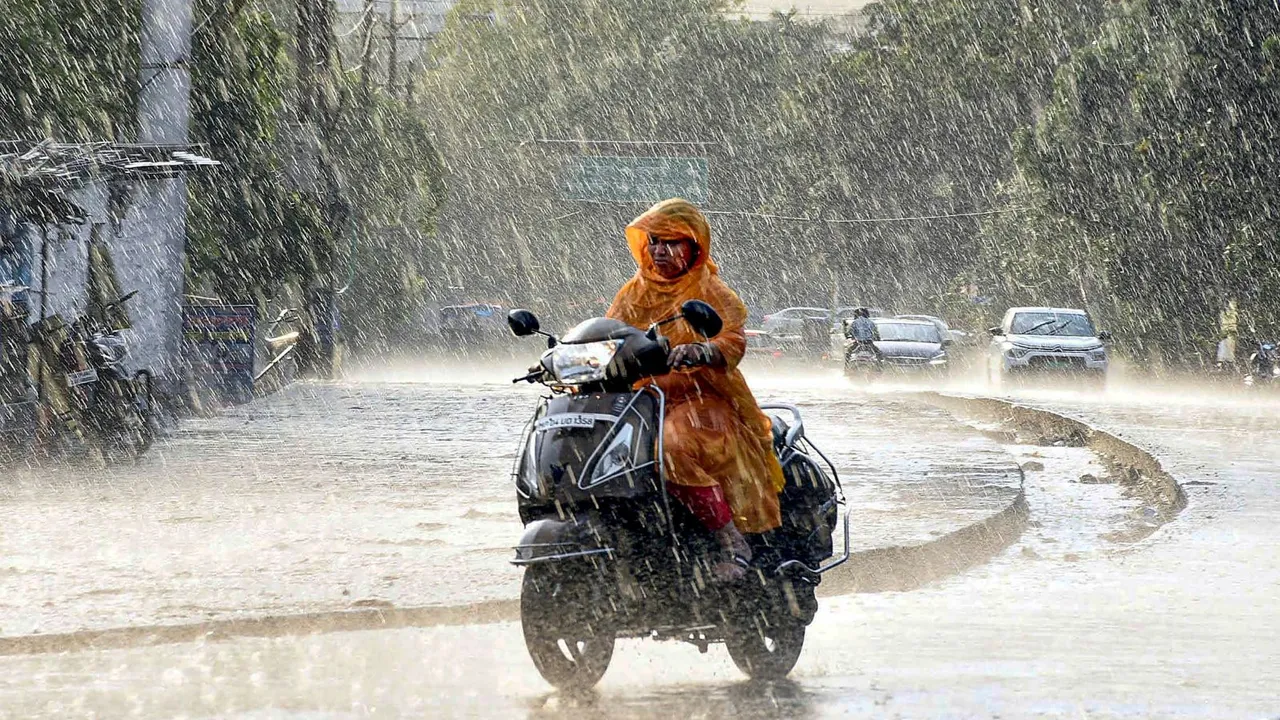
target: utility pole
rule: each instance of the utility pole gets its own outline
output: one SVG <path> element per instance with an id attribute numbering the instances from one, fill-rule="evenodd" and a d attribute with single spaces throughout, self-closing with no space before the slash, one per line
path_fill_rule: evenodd
<path id="1" fill-rule="evenodd" d="M 388 89 L 391 97 L 398 97 L 397 87 L 399 62 L 398 57 L 399 22 L 399 0 L 391 0 L 389 16 L 389 44 L 388 79 Z"/>
<path id="2" fill-rule="evenodd" d="M 317 253 L 320 266 L 304 288 L 306 306 L 310 320 L 308 351 L 299 353 L 300 371 L 324 378 L 331 377 L 335 368 L 337 312 L 334 267 L 338 238 L 348 230 L 349 210 L 330 152 L 336 141 L 334 134 L 338 110 L 335 106 L 334 67 L 334 0 L 295 0 L 298 24 L 298 86 L 302 97 L 300 122 L 315 136 L 316 195 L 327 232 Z"/>
<path id="3" fill-rule="evenodd" d="M 133 305 L 133 326 L 137 333 L 136 354 L 151 366 L 163 388 L 169 388 L 179 375 L 186 240 L 186 191 L 184 178 L 180 175 L 143 182 L 137 190 L 137 229 L 119 242 L 128 244 L 114 254 L 123 278 L 141 293 Z M 138 101 L 139 142 L 183 146 L 187 144 L 190 119 L 190 75 L 192 20 L 192 0 L 142 0 L 140 87 Z"/>
<path id="4" fill-rule="evenodd" d="M 374 71 L 374 31 L 376 24 L 375 0 L 365 0 L 362 18 L 362 50 L 361 83 L 363 94 L 367 97 L 372 93 L 372 78 Z"/>

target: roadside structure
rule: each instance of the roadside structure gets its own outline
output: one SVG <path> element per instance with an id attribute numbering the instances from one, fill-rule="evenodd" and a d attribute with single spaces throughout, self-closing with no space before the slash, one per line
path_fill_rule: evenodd
<path id="1" fill-rule="evenodd" d="M 7 406 L 25 395 L 22 389 L 11 387 L 25 367 L 25 339 L 15 336 L 23 323 L 32 323 L 55 313 L 71 319 L 84 314 L 94 302 L 101 304 L 115 298 L 90 298 L 97 270 L 92 266 L 91 257 L 104 258 L 121 292 L 140 291 L 130 307 L 132 357 L 137 365 L 153 369 L 162 389 L 172 392 L 180 375 L 183 266 L 180 253 L 177 262 L 157 260 L 172 252 L 168 219 L 155 215 L 139 198 L 184 172 L 218 164 L 186 145 L 0 141 L 0 288 L 0 296 L 9 325 L 0 348 L 7 359 L 0 362 L 9 385 L 1 394 Z"/>

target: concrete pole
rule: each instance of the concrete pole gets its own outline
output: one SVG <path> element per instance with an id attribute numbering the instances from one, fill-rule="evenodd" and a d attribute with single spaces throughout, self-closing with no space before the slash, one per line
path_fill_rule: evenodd
<path id="1" fill-rule="evenodd" d="M 192 19 L 192 0 L 144 0 L 141 33 L 141 91 L 139 99 L 140 142 L 149 143 L 182 144 L 187 143 L 190 118 L 190 66 Z"/>
<path id="2" fill-rule="evenodd" d="M 362 91 L 366 98 L 372 93 L 372 78 L 375 71 L 374 64 L 375 44 L 374 40 L 377 23 L 375 0 L 365 0 L 362 18 L 363 28 L 361 78 Z"/>
<path id="3" fill-rule="evenodd" d="M 180 372 L 187 198 L 184 178 L 180 176 L 141 183 L 122 234 L 110 244 L 124 293 L 135 289 L 141 292 L 128 308 L 134 322 L 133 357 L 135 365 L 150 367 L 163 390 L 173 389 Z M 143 143 L 186 145 L 190 120 L 190 77 L 192 18 L 192 0 L 142 0 L 141 63 L 139 106 L 139 141 Z"/>
<path id="4" fill-rule="evenodd" d="M 399 11 L 399 0 L 391 0 L 388 25 L 389 29 L 388 92 L 393 97 L 400 97 L 397 89 L 398 83 L 399 57 L 398 44 L 400 28 Z"/>

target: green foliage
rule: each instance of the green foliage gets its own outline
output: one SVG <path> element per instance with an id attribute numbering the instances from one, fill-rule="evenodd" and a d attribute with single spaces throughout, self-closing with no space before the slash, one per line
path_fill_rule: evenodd
<path id="1" fill-rule="evenodd" d="M 44 139 L 53 138 L 67 142 L 108 139 L 126 140 L 133 125 L 138 73 L 138 28 L 141 2 L 135 0 L 0 0 L 0 138 Z"/>
<path id="2" fill-rule="evenodd" d="M 559 185 L 562 165 L 579 152 L 602 155 L 708 155 L 712 166 L 712 195 L 717 206 L 776 208 L 775 167 L 756 155 L 772 150 L 774 138 L 786 134 L 788 120 L 776 113 L 787 89 L 808 72 L 824 38 L 823 29 L 782 20 L 766 24 L 740 22 L 723 13 L 724 3 L 688 0 L 488 2 L 470 0 L 455 7 L 445 33 L 436 44 L 435 69 L 421 79 L 423 95 L 434 99 L 434 123 L 448 161 L 450 201 L 442 217 L 442 237 L 432 274 L 440 279 L 439 295 L 448 300 L 537 298 L 594 302 L 611 292 L 633 270 L 620 230 L 644 205 L 565 206 Z M 717 217 L 717 253 L 740 279 L 763 288 L 769 281 L 753 233 L 795 240 L 793 229 Z M 646 147 L 633 144 L 650 139 L 673 144 Z M 805 242 L 814 248 L 826 237 L 814 236 Z M 579 146 L 577 140 L 610 141 Z"/>
<path id="3" fill-rule="evenodd" d="M 1243 333 L 1280 331 L 1280 247 L 1273 220 L 1280 160 L 1275 117 L 1280 35 L 1276 5 L 1268 0 L 1081 3 L 1071 0 L 885 0 L 869 7 L 862 31 L 851 36 L 830 24 L 802 24 L 783 14 L 761 23 L 736 22 L 717 4 L 693 0 L 469 2 L 458 5 L 424 86 L 440 100 L 436 116 L 450 171 L 451 206 L 446 209 L 438 274 L 470 296 L 510 297 L 606 294 L 630 268 L 619 229 L 641 207 L 565 204 L 555 186 L 562 161 L 577 154 L 646 154 L 618 143 L 546 146 L 536 138 L 707 142 L 713 177 L 710 207 L 822 219 L 949 215 L 946 219 L 912 222 L 826 223 L 713 216 L 722 264 L 752 304 L 825 302 L 838 283 L 843 301 L 938 309 L 978 324 L 984 314 L 1015 303 L 1084 305 L 1092 310 L 1135 351 L 1185 356 L 1186 341 L 1211 344 L 1221 310 L 1231 298 L 1241 303 Z M 478 277 L 457 272 L 457 260 L 472 254 L 484 270 Z M 974 306 L 961 284 L 997 299 L 991 306 Z"/>
<path id="4" fill-rule="evenodd" d="M 320 128 L 297 122 L 293 67 L 287 50 L 292 40 L 269 13 L 246 8 L 235 14 L 224 13 L 225 4 L 209 1 L 209 30 L 198 37 L 194 78 L 195 135 L 223 165 L 199 176 L 190 183 L 192 241 L 189 262 L 194 281 L 209 284 L 218 296 L 250 301 L 323 282 L 353 283 L 345 308 L 349 334 L 364 341 L 400 332 L 418 307 L 425 284 L 417 261 L 434 230 L 435 217 L 443 196 L 441 164 L 420 111 L 375 89 L 367 91 L 336 76 L 330 79 L 336 101 L 329 125 Z M 331 166 L 336 187 L 330 189 L 314 164 L 320 156 Z"/>
<path id="5" fill-rule="evenodd" d="M 212 15 L 213 26 L 196 37 L 193 81 L 194 139 L 205 144 L 208 153 L 223 163 L 220 167 L 194 175 L 190 180 L 189 264 L 194 277 L 210 281 L 217 296 L 243 301 L 252 300 L 261 294 L 274 294 L 286 280 L 306 275 L 316 266 L 315 249 L 324 245 L 329 234 L 322 224 L 316 199 L 307 197 L 284 178 L 289 149 L 279 136 L 280 120 L 292 77 L 285 46 L 286 38 L 266 14 L 250 11 L 238 17 Z"/>
<path id="6" fill-rule="evenodd" d="M 344 298 L 344 316 L 347 335 L 366 349 L 394 347 L 408 334 L 419 329 L 430 283 L 429 259 L 436 232 L 436 219 L 445 198 L 442 161 L 435 148 L 429 127 L 413 107 L 379 92 L 368 96 L 353 94 L 362 109 L 344 114 L 337 130 L 343 140 L 335 149 L 336 164 L 348 180 L 346 197 L 354 213 L 349 248 L 354 254 L 346 279 L 339 270 L 338 284 L 350 281 L 350 291 Z"/>
<path id="7" fill-rule="evenodd" d="M 233 298 L 259 297 L 329 277 L 353 281 L 346 305 L 349 331 L 370 342 L 402 334 L 430 301 L 498 300 L 599 305 L 631 271 L 620 228 L 644 206 L 568 203 L 559 185 L 563 164 L 579 155 L 700 155 L 711 161 L 711 208 L 753 213 L 713 215 L 718 254 L 732 282 L 755 307 L 796 303 L 855 302 L 943 312 L 976 325 L 1001 306 L 1024 303 L 1086 305 L 1135 352 L 1185 356 L 1185 341 L 1212 343 L 1222 307 L 1238 300 L 1243 335 L 1280 332 L 1280 241 L 1275 230 L 1280 154 L 1274 109 L 1280 105 L 1280 12 L 1272 0 L 1126 0 L 1104 3 L 1052 0 L 886 0 L 871 6 L 857 31 L 780 14 L 760 23 L 737 19 L 722 0 L 460 0 L 423 71 L 413 79 L 415 103 L 334 74 L 330 119 L 310 132 L 299 122 L 289 30 L 264 4 L 200 0 L 193 72 L 194 135 L 224 166 L 191 180 L 191 278 Z M 0 134 L 22 137 L 129 138 L 137 90 L 137 0 L 0 0 Z M 949 216 L 925 221 L 815 222 L 919 216 Z M 970 303 L 972 290 L 997 299 L 990 307 Z M 332 167 L 332 178 L 316 177 L 316 155 Z"/>
<path id="8" fill-rule="evenodd" d="M 1245 334 L 1276 332 L 1279 245 L 1272 217 L 1280 197 L 1274 179 L 1280 171 L 1280 146 L 1272 117 L 1279 97 L 1274 65 L 1280 14 L 1272 2 L 1213 3 L 1126 3 L 1114 7 L 1093 41 L 1060 67 L 1052 101 L 1034 128 L 1017 142 L 1018 182 L 1013 201 L 1028 207 L 1018 222 L 987 227 L 988 255 L 1005 269 L 1006 293 L 1029 299 L 1044 294 L 1012 288 L 1014 278 L 1041 278 L 1056 269 L 1079 284 L 1078 295 L 1130 339 L 1135 350 L 1179 357 L 1189 339 L 1209 348 L 1217 336 L 1219 314 L 1231 298 L 1241 301 Z"/>
<path id="9" fill-rule="evenodd" d="M 430 237 L 443 195 L 441 164 L 420 109 L 388 98 L 376 88 L 369 96 L 335 76 L 330 82 L 340 100 L 331 124 L 320 132 L 299 122 L 291 47 L 296 43 L 283 20 L 293 5 L 196 0 L 192 66 L 192 139 L 222 166 L 189 177 L 189 282 L 228 299 L 250 302 L 352 273 L 365 287 L 354 316 L 365 334 L 385 334 L 384 323 L 398 323 L 420 299 L 425 284 L 417 259 Z M 139 82 L 139 0 L 0 0 L 0 138 L 131 141 Z M 314 170 L 317 154 L 332 160 L 338 187 L 330 189 Z M 335 204 L 351 210 L 352 223 L 336 228 L 331 211 Z"/>
<path id="10" fill-rule="evenodd" d="M 996 186 L 1014 168 L 1010 138 L 1046 101 L 1057 64 L 1102 12 L 1067 1 L 979 3 L 894 0 L 873 7 L 866 31 L 852 37 L 832 25 L 803 23 L 785 14 L 760 23 L 734 20 L 719 3 L 681 0 L 504 3 L 473 0 L 456 9 L 426 85 L 435 97 L 454 201 L 445 213 L 443 256 L 453 257 L 478 244 L 491 277 L 455 279 L 444 262 L 440 271 L 468 294 L 507 297 L 546 293 L 547 279 L 571 297 L 604 292 L 629 271 L 620 229 L 642 206 L 564 206 L 556 185 L 562 162 L 573 154 L 705 153 L 712 163 L 712 208 L 822 220 L 979 213 L 997 201 Z M 839 284 L 840 302 L 936 307 L 945 302 L 954 277 L 972 272 L 979 222 L 970 218 L 923 222 L 823 223 L 724 215 L 713 217 L 722 263 L 752 304 L 826 303 Z M 690 149 L 626 145 L 646 141 L 709 141 L 711 145 Z M 541 145 L 543 138 L 619 140 L 623 144 Z"/>

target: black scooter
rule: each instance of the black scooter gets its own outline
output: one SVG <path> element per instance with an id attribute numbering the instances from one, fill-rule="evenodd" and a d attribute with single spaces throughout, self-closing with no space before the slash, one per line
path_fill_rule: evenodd
<path id="1" fill-rule="evenodd" d="M 527 427 L 513 472 L 520 516 L 525 528 L 512 563 L 524 567 L 520 614 L 527 648 L 539 673 L 554 687 L 591 688 L 607 670 L 617 637 L 646 637 L 687 641 L 705 652 L 711 643 L 724 642 L 735 664 L 751 678 L 778 679 L 787 676 L 799 658 L 807 628 L 817 609 L 816 590 L 823 573 L 849 559 L 848 514 L 844 517 L 844 554 L 831 562 L 838 507 L 844 502 L 834 466 L 806 439 L 799 410 L 787 405 L 763 406 L 773 419 L 774 446 L 787 482 L 781 496 L 783 526 L 767 533 L 746 536 L 755 556 L 744 580 L 728 583 L 714 582 L 710 568 L 721 556 L 717 542 L 683 505 L 668 495 L 662 461 L 666 397 L 653 384 L 634 391 L 636 381 L 669 373 L 669 341 L 658 332 L 661 325 L 682 320 L 706 338 L 720 333 L 721 321 L 714 309 L 700 301 L 689 301 L 679 314 L 643 331 L 611 318 L 587 319 L 558 340 L 540 330 L 537 318 L 527 310 L 512 310 L 507 320 L 516 336 L 544 335 L 549 347 L 531 373 L 514 381 L 540 382 L 550 388 Z"/>
<path id="2" fill-rule="evenodd" d="M 41 372 L 51 384 L 46 390 L 51 405 L 67 431 L 66 439 L 76 439 L 83 450 L 95 447 L 103 453 L 105 459 L 137 458 L 148 450 L 155 438 L 154 401 L 151 372 L 145 369 L 130 372 L 126 364 L 130 348 L 119 330 L 89 314 L 67 324 L 55 314 L 32 327 L 31 341 L 40 351 L 46 370 Z M 108 318 L 122 305 L 137 295 L 135 290 L 102 308 L 101 317 Z"/>

